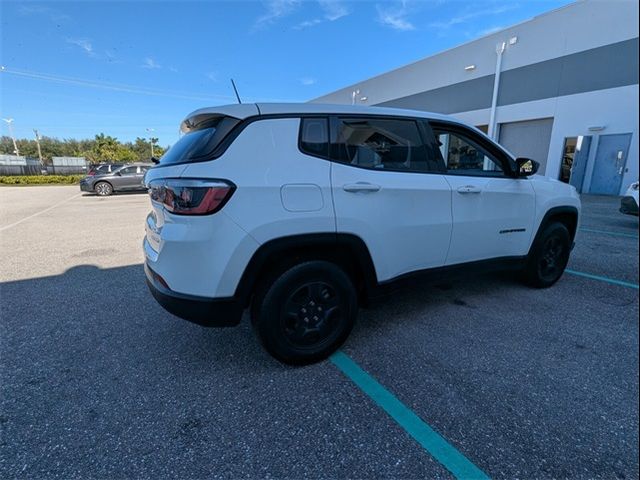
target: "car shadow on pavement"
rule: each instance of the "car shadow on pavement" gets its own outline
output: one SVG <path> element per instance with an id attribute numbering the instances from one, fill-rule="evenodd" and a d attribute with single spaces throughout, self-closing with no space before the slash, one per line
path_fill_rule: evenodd
<path id="1" fill-rule="evenodd" d="M 257 373 L 292 368 L 280 364 L 264 352 L 253 332 L 246 312 L 239 326 L 231 328 L 204 328 L 171 315 L 156 303 L 147 288 L 142 264 L 103 269 L 92 265 L 76 266 L 59 275 L 0 283 L 5 348 L 20 348 L 27 357 L 45 352 L 49 358 L 62 364 L 79 364 L 87 356 L 97 363 L 129 364 L 133 372 L 155 368 L 179 369 L 181 374 L 205 373 L 213 369 L 233 368 Z M 466 297 L 469 293 L 485 296 L 497 287 L 496 282 L 511 282 L 509 275 L 482 276 L 480 282 L 472 280 L 433 282 L 415 282 L 361 310 L 350 340 L 354 344 L 367 341 L 368 337 L 383 337 L 399 327 L 428 320 L 429 311 L 450 305 L 473 312 L 473 304 Z"/>
<path id="2" fill-rule="evenodd" d="M 365 308 L 361 308 L 356 326 L 351 338 L 351 342 L 365 341 L 370 337 L 377 337 L 392 334 L 394 329 L 410 327 L 420 323 L 427 329 L 434 312 L 457 310 L 463 311 L 465 316 L 474 317 L 482 307 L 476 300 L 482 298 L 481 304 L 491 299 L 496 291 L 506 288 L 527 289 L 519 281 L 515 272 L 493 272 L 495 273 L 480 274 L 462 278 L 454 277 L 441 280 L 416 279 L 373 302 Z"/>
<path id="3" fill-rule="evenodd" d="M 149 193 L 145 190 L 136 191 L 124 192 L 121 191 L 115 192 L 110 195 L 111 197 L 126 196 L 142 195 L 146 195 Z M 100 196 L 93 192 L 83 192 L 82 195 L 84 197 L 92 197 L 107 198 L 110 196 Z"/>
<path id="4" fill-rule="evenodd" d="M 132 372 L 148 369 L 167 368 L 180 370 L 179 374 L 205 373 L 213 368 L 218 370 L 233 363 L 233 369 L 268 370 L 285 368 L 262 351 L 246 318 L 237 328 L 215 329 L 204 328 L 173 316 L 160 307 L 147 289 L 142 264 L 103 269 L 91 265 L 83 265 L 74 267 L 59 275 L 0 283 L 0 295 L 2 306 L 3 349 L 21 349 L 23 358 L 45 354 L 53 361 L 71 365 L 82 364 L 89 356 L 91 362 L 129 364 Z"/>

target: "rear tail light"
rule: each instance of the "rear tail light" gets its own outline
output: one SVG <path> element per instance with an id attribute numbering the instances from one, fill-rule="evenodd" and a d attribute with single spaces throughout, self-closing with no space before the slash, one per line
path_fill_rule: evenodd
<path id="1" fill-rule="evenodd" d="M 171 213 L 183 215 L 208 215 L 219 211 L 230 198 L 235 190 L 235 185 L 229 182 L 221 180 L 187 179 L 165 179 L 161 180 L 153 180 L 148 184 L 151 200 L 163 204 L 164 208 Z"/>

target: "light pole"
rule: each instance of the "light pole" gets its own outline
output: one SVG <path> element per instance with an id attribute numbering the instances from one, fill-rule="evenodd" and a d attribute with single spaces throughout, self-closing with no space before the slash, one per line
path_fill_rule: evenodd
<path id="1" fill-rule="evenodd" d="M 488 129 L 488 134 L 493 140 L 497 140 L 497 136 L 496 114 L 498 97 L 500 85 L 502 66 L 503 55 L 508 47 L 515 45 L 518 41 L 518 36 L 512 36 L 508 41 L 502 41 L 496 45 L 496 52 L 497 56 L 496 61 L 492 99 Z"/>
<path id="2" fill-rule="evenodd" d="M 36 140 L 38 153 L 40 164 L 43 165 L 42 152 L 41 154 L 40 136 L 37 129 L 34 129 L 35 137 Z"/>
<path id="3" fill-rule="evenodd" d="M 356 99 L 359 94 L 360 94 L 360 90 L 358 89 L 352 91 L 352 105 L 355 105 L 356 103 Z"/>
<path id="4" fill-rule="evenodd" d="M 13 132 L 12 124 L 13 124 L 14 119 L 12 118 L 3 118 L 3 122 L 4 120 L 8 125 L 9 132 L 13 143 L 14 149 L 14 153 L 18 156 L 19 156 L 19 152 Z"/>
<path id="5" fill-rule="evenodd" d="M 156 130 L 152 128 L 146 128 L 146 130 L 149 134 L 150 136 L 151 154 L 151 158 L 154 158 L 154 147 L 152 133 L 153 132 Z"/>

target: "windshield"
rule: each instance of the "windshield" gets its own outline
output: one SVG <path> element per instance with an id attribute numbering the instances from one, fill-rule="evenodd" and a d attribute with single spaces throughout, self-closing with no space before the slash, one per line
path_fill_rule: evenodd
<path id="1" fill-rule="evenodd" d="M 230 117 L 220 117 L 206 121 L 207 127 L 192 131 L 187 133 L 176 142 L 160 159 L 160 164 L 165 165 L 210 160 L 215 149 L 234 126 L 238 124 L 240 120 Z"/>

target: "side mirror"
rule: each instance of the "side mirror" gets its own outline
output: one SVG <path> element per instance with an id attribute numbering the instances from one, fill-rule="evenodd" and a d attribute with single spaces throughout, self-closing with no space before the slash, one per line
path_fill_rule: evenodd
<path id="1" fill-rule="evenodd" d="M 539 169 L 540 165 L 537 161 L 528 158 L 520 157 L 516 159 L 517 173 L 519 177 L 527 177 L 536 174 Z"/>
<path id="2" fill-rule="evenodd" d="M 155 164 L 159 164 L 160 160 L 159 159 L 155 157 L 151 157 L 151 161 Z"/>

